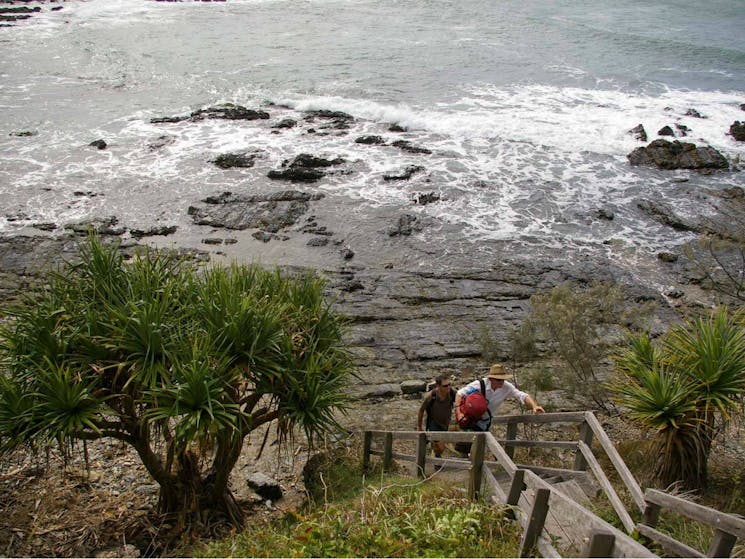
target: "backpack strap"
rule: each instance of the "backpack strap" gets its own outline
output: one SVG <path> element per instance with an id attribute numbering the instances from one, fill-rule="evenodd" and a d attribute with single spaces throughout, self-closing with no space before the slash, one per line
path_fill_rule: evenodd
<path id="1" fill-rule="evenodd" d="M 479 378 L 480 388 L 483 395 L 486 400 L 486 387 L 485 382 L 483 378 Z M 490 409 L 487 404 L 487 410 L 487 411 L 489 415 L 490 421 L 491 424 L 492 414 L 490 410 Z M 487 403 L 488 405 L 488 400 L 487 398 Z"/>

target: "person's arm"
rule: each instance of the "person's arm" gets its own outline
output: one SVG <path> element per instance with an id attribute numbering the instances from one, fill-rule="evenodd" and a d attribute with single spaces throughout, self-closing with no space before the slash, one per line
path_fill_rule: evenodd
<path id="1" fill-rule="evenodd" d="M 425 406 L 424 402 L 420 407 L 418 412 L 417 423 L 417 429 L 418 431 L 422 431 L 422 425 Z"/>
<path id="2" fill-rule="evenodd" d="M 530 395 L 526 395 L 523 403 L 531 409 L 535 413 L 542 413 L 545 411 L 543 407 L 538 404 Z"/>

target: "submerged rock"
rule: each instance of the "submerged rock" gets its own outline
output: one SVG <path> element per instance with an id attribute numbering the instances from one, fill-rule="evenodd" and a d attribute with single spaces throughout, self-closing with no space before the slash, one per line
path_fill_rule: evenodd
<path id="1" fill-rule="evenodd" d="M 210 161 L 223 170 L 234 167 L 247 168 L 253 167 L 255 161 L 259 154 L 257 153 L 228 153 L 220 155 L 213 160 Z"/>
<path id="2" fill-rule="evenodd" d="M 415 174 L 424 171 L 424 167 L 417 165 L 409 165 L 402 170 L 395 174 L 384 174 L 382 178 L 386 181 L 391 181 L 408 180 Z"/>
<path id="3" fill-rule="evenodd" d="M 325 176 L 325 173 L 318 169 L 334 166 L 344 163 L 344 159 L 340 158 L 331 159 L 327 159 L 309 154 L 300 154 L 290 162 L 285 161 L 281 170 L 271 170 L 267 175 L 269 178 L 277 180 L 287 180 L 291 182 L 313 182 L 318 180 Z"/>
<path id="4" fill-rule="evenodd" d="M 729 168 L 728 162 L 720 152 L 710 146 L 698 147 L 692 143 L 676 141 L 671 142 L 663 139 L 652 141 L 648 146 L 637 148 L 627 156 L 631 165 L 655 166 L 661 169 L 719 169 L 724 170 Z"/>
<path id="5" fill-rule="evenodd" d="M 646 131 L 641 123 L 637 125 L 637 126 L 629 130 L 628 133 L 638 140 L 646 142 L 648 138 Z"/>

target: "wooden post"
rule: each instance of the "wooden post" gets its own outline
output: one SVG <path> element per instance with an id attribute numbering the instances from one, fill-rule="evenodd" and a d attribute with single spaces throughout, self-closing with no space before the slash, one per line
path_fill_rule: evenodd
<path id="1" fill-rule="evenodd" d="M 535 498 L 521 543 L 519 553 L 519 557 L 526 557 L 533 556 L 536 545 L 544 526 L 549 506 L 550 489 L 541 488 L 536 490 Z"/>
<path id="2" fill-rule="evenodd" d="M 505 451 L 508 456 L 512 459 L 514 458 L 515 447 L 509 445 L 509 441 L 517 439 L 517 433 L 518 425 L 515 421 L 507 424 L 506 433 L 506 440 Z"/>
<path id="3" fill-rule="evenodd" d="M 524 481 L 525 470 L 517 469 L 513 477 L 507 500 L 508 509 L 506 515 L 511 518 L 516 518 L 514 507 L 518 506 L 520 496 L 526 487 Z"/>
<path id="4" fill-rule="evenodd" d="M 590 449 L 592 446 L 593 432 L 587 421 L 583 421 L 580 426 L 579 440 L 585 443 Z M 587 463 L 580 449 L 578 448 L 575 455 L 574 470 L 583 471 L 587 470 Z"/>
<path id="5" fill-rule="evenodd" d="M 424 431 L 418 434 L 417 443 L 417 476 L 420 478 L 424 478 L 425 476 L 426 454 L 427 448 L 427 435 Z"/>
<path id="6" fill-rule="evenodd" d="M 471 466 L 469 484 L 469 499 L 474 500 L 478 497 L 481 491 L 484 458 L 485 454 L 485 433 L 479 433 L 475 435 L 470 454 L 471 462 Z"/>
<path id="7" fill-rule="evenodd" d="M 590 558 L 601 557 L 611 557 L 613 556 L 612 552 L 615 544 L 615 537 L 613 534 L 602 532 L 593 532 L 590 540 L 582 556 Z"/>
<path id="8" fill-rule="evenodd" d="M 650 527 L 655 527 L 658 521 L 660 510 L 660 506 L 656 504 L 647 502 L 646 507 L 643 514 L 643 523 Z"/>
<path id="9" fill-rule="evenodd" d="M 370 458 L 370 454 L 372 439 L 372 433 L 369 431 L 365 431 L 364 434 L 363 444 L 362 463 L 363 472 L 367 472 L 369 470 Z"/>
<path id="10" fill-rule="evenodd" d="M 737 540 L 737 537 L 733 535 L 718 529 L 716 529 L 711 543 L 709 549 L 706 554 L 707 557 L 729 557 L 732 550 Z"/>
<path id="11" fill-rule="evenodd" d="M 383 463 L 383 471 L 388 472 L 391 468 L 392 463 L 393 445 L 393 435 L 390 431 L 385 434 L 384 446 Z"/>

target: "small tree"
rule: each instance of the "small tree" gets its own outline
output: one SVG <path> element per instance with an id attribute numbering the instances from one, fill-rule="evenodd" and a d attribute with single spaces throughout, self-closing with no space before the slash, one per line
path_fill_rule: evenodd
<path id="1" fill-rule="evenodd" d="M 567 387 L 586 396 L 599 407 L 606 409 L 609 403 L 605 388 L 599 377 L 599 365 L 610 353 L 611 341 L 608 335 L 611 330 L 627 320 L 620 287 L 601 283 L 596 283 L 584 289 L 567 284 L 556 287 L 547 292 L 534 295 L 530 299 L 531 311 L 527 320 L 532 328 L 522 327 L 527 331 L 534 331 L 544 336 L 548 346 L 556 351 L 571 373 L 571 382 Z M 637 315 L 641 316 L 645 313 L 640 309 Z"/>
<path id="2" fill-rule="evenodd" d="M 160 488 L 159 511 L 177 516 L 181 526 L 217 517 L 239 526 L 244 519 L 227 483 L 248 435 L 275 419 L 282 437 L 300 426 L 312 442 L 314 435 L 337 428 L 335 413 L 345 410 L 344 386 L 352 370 L 350 354 L 340 345 L 344 322 L 323 301 L 323 281 L 309 275 L 289 279 L 255 266 L 214 267 L 200 272 L 185 260 L 162 252 L 147 251 L 127 264 L 116 246 L 104 246 L 93 236 L 81 251 L 81 263 L 50 275 L 47 286 L 25 297 L 21 304 L 9 310 L 0 334 L 4 371 L 0 376 L 0 449 L 7 451 L 24 443 L 39 445 L 58 444 L 68 454 L 76 442 L 110 437 L 131 444 Z"/>
<path id="3" fill-rule="evenodd" d="M 678 482 L 688 489 L 705 488 L 708 473 L 707 466 L 713 440 L 733 414 L 741 413 L 745 386 L 745 314 L 741 311 L 731 315 L 725 307 L 719 307 L 708 317 L 693 320 L 670 330 L 655 347 L 647 334 L 629 335 L 626 347 L 614 357 L 619 375 L 610 385 L 619 403 L 627 409 L 629 417 L 644 427 L 656 431 L 658 449 L 655 476 L 665 486 Z"/>

